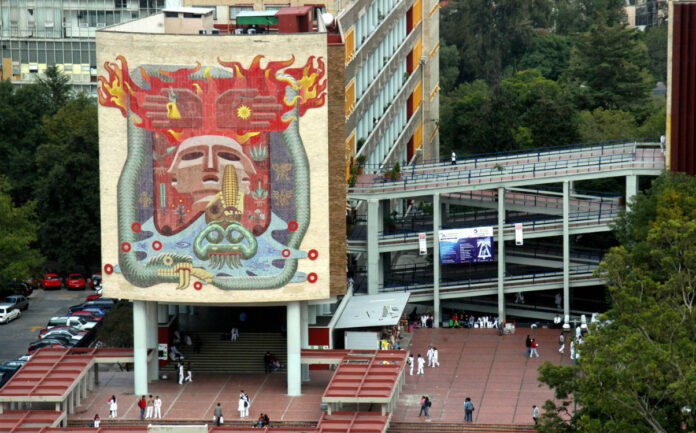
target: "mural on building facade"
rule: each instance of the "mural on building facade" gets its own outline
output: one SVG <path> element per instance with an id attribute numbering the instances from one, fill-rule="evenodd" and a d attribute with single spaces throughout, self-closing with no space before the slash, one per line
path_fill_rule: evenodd
<path id="1" fill-rule="evenodd" d="M 258 55 L 246 68 L 241 62 L 218 59 L 219 65 L 141 65 L 131 70 L 123 56 L 118 56 L 117 61 L 104 63 L 108 76 L 99 76 L 99 103 L 119 110 L 127 120 L 127 158 L 118 182 L 118 264 L 105 264 L 105 272 L 120 272 L 133 286 L 148 287 L 162 283 L 175 283 L 177 289 L 203 289 L 209 284 L 224 290 L 270 289 L 281 287 L 291 282 L 316 281 L 316 274 L 298 272 L 298 260 L 317 258 L 317 250 L 301 251 L 300 246 L 310 223 L 310 166 L 299 128 L 300 120 L 307 110 L 324 105 L 326 90 L 324 59 L 310 56 L 304 65 L 293 67 L 295 59 L 267 61 Z"/>

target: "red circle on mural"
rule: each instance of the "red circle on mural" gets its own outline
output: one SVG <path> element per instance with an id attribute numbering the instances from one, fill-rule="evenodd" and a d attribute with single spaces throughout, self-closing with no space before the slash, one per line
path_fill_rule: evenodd
<path id="1" fill-rule="evenodd" d="M 132 225 L 132 230 L 136 233 L 141 231 L 141 227 L 140 223 L 136 222 L 135 221 Z"/>
<path id="2" fill-rule="evenodd" d="M 104 272 L 107 274 L 112 274 L 114 270 L 113 266 L 110 264 L 106 264 L 104 267 Z"/>
<path id="3" fill-rule="evenodd" d="M 298 224 L 297 222 L 293 220 L 294 221 L 290 221 L 288 225 L 288 230 L 292 231 L 296 231 L 298 228 Z"/>
<path id="4" fill-rule="evenodd" d="M 161 242 L 156 240 L 152 244 L 152 248 L 157 251 L 161 249 L 162 247 L 162 246 Z"/>
<path id="5" fill-rule="evenodd" d="M 203 285 L 202 284 L 200 281 L 196 281 L 193 286 L 194 286 L 194 289 L 199 290 L 201 290 Z"/>
<path id="6" fill-rule="evenodd" d="M 317 281 L 318 277 L 316 273 L 313 272 L 308 274 L 307 279 L 310 283 L 313 283 Z"/>
<path id="7" fill-rule="evenodd" d="M 315 249 L 311 249 L 308 253 L 308 258 L 312 260 L 315 260 L 318 256 L 318 251 Z"/>
<path id="8" fill-rule="evenodd" d="M 121 245 L 121 249 L 125 252 L 129 252 L 131 249 L 131 244 L 128 242 L 123 242 Z"/>
<path id="9" fill-rule="evenodd" d="M 283 249 L 282 252 L 282 256 L 285 257 L 289 257 L 291 253 L 289 249 Z"/>

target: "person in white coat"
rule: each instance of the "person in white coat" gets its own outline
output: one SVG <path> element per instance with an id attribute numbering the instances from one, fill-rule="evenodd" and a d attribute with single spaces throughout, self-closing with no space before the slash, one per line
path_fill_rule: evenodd
<path id="1" fill-rule="evenodd" d="M 249 416 L 250 406 L 251 405 L 249 396 L 245 393 L 244 392 L 245 408 L 244 417 L 248 417 Z"/>
<path id="2" fill-rule="evenodd" d="M 158 395 L 157 395 L 154 401 L 154 417 L 159 419 L 163 418 L 162 417 L 161 413 L 162 401 Z"/>
<path id="3" fill-rule="evenodd" d="M 420 354 L 418 354 L 417 363 L 417 374 L 420 375 L 424 374 L 424 369 L 425 361 Z"/>
<path id="4" fill-rule="evenodd" d="M 409 354 L 409 356 L 407 360 L 407 362 L 409 366 L 409 375 L 413 375 L 414 363 L 414 359 L 413 354 Z"/>
<path id="5" fill-rule="evenodd" d="M 178 382 L 181 386 L 183 383 L 185 375 L 184 371 L 184 367 L 183 363 L 179 363 L 178 366 Z"/>
<path id="6" fill-rule="evenodd" d="M 117 411 L 118 407 L 117 402 L 115 395 L 111 395 L 113 396 L 108 400 L 110 413 L 109 417 L 112 418 L 116 418 L 117 416 Z"/>
<path id="7" fill-rule="evenodd" d="M 433 347 L 429 347 L 428 352 L 427 350 L 426 354 L 428 361 L 427 366 L 430 367 L 432 366 L 433 351 Z"/>
<path id="8" fill-rule="evenodd" d="M 433 347 L 432 350 L 432 367 L 438 367 L 440 366 L 438 358 L 439 358 L 439 356 L 438 351 L 436 347 Z"/>
<path id="9" fill-rule="evenodd" d="M 239 397 L 238 404 L 238 409 L 240 416 L 240 418 L 244 418 L 246 410 L 245 409 L 245 402 L 244 395 L 243 390 Z"/>

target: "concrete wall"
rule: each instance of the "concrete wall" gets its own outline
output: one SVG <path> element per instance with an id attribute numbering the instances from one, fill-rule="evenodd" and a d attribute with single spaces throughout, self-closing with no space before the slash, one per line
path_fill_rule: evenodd
<path id="1" fill-rule="evenodd" d="M 100 166 L 102 233 L 102 258 L 105 269 L 104 288 L 105 296 L 176 303 L 248 303 L 324 299 L 345 289 L 345 179 L 339 183 L 333 164 L 344 166 L 342 152 L 334 153 L 343 142 L 340 121 L 328 127 L 330 106 L 342 107 L 343 101 L 330 100 L 336 92 L 331 86 L 326 100 L 324 83 L 340 72 L 327 55 L 326 34 L 203 36 L 137 34 L 102 31 L 97 36 L 98 73 L 105 81 L 99 88 Z M 307 180 L 302 180 L 302 167 L 288 150 L 295 146 L 288 113 L 297 101 L 287 97 L 288 80 L 269 70 L 271 63 L 282 73 L 293 75 L 301 85 L 299 131 L 309 167 Z M 309 224 L 297 248 L 290 246 L 292 220 L 302 222 L 302 194 L 296 187 L 309 187 Z M 214 243 L 211 239 L 223 233 L 227 238 L 214 240 L 223 247 L 236 246 L 223 256 L 214 247 L 204 259 L 196 248 Z M 279 287 L 268 286 L 295 259 L 298 271 Z M 256 251 L 250 258 L 230 259 L 231 251 L 249 251 L 252 239 L 257 241 Z M 199 184 L 220 189 L 218 193 L 194 190 Z M 218 234 L 209 239 L 201 235 L 213 226 Z M 343 76 L 336 80 L 343 87 Z M 239 242 L 230 239 L 243 235 Z"/>

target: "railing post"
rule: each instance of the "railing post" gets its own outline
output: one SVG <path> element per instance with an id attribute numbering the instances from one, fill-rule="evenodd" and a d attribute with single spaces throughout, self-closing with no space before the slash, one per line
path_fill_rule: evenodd
<path id="1" fill-rule="evenodd" d="M 498 273 L 497 277 L 498 289 L 498 309 L 499 323 L 506 320 L 504 288 L 505 264 L 504 223 L 505 225 L 505 189 L 499 186 L 498 191 Z"/>
<path id="2" fill-rule="evenodd" d="M 569 270 L 570 262 L 569 258 L 570 252 L 569 223 L 569 182 L 564 180 L 563 185 L 563 303 L 564 317 L 569 317 Z"/>

